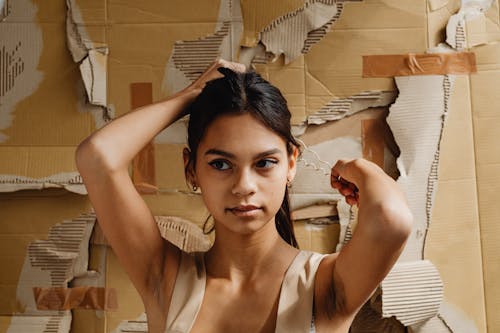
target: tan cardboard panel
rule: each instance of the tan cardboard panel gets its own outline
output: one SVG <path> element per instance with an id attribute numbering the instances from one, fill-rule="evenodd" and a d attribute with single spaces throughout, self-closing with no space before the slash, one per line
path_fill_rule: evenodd
<path id="1" fill-rule="evenodd" d="M 436 47 L 440 43 L 446 40 L 446 26 L 450 17 L 458 11 L 460 7 L 460 0 L 451 0 L 449 1 L 445 0 L 443 1 L 439 0 L 434 2 L 440 2 L 445 3 L 440 8 L 432 9 L 432 3 L 433 1 L 429 1 L 430 6 L 429 7 L 430 11 L 428 11 L 427 16 L 428 29 L 427 33 L 428 37 L 428 48 Z"/>
<path id="2" fill-rule="evenodd" d="M 487 70 L 481 71 L 482 68 L 494 68 L 499 66 L 498 57 L 495 64 L 492 58 L 481 56 L 480 73 L 471 76 L 472 111 L 474 127 L 474 136 L 476 148 L 477 188 L 477 193 L 479 204 L 479 209 L 483 266 L 487 323 L 488 331 L 494 332 L 500 329 L 500 317 L 497 310 L 500 306 L 500 287 L 497 282 L 500 271 L 499 267 L 500 249 L 498 239 L 499 230 L 498 219 L 500 212 L 498 201 L 498 193 L 500 193 L 500 164 L 498 154 L 498 140 L 494 134 L 500 123 L 500 118 L 498 111 L 500 100 L 498 93 L 491 85 L 498 85 L 500 78 L 500 71 Z M 498 45 L 478 47 L 482 54 L 482 56 L 488 47 L 492 53 L 497 54 Z"/>
<path id="3" fill-rule="evenodd" d="M 7 333 L 10 326 L 11 322 L 11 316 L 6 316 L 0 315 L 0 332 L 2 333 Z"/>
<path id="4" fill-rule="evenodd" d="M 476 204 L 477 200 L 474 190 L 475 184 L 475 179 L 440 181 L 438 185 L 433 211 L 433 219 L 427 235 L 424 254 L 426 258 L 432 261 L 438 269 L 445 286 L 444 293 L 446 299 L 467 314 L 469 319 L 474 321 L 480 333 L 485 331 L 485 315 L 483 279 L 481 257 L 481 242 L 479 224 L 479 218 Z"/>
<path id="5" fill-rule="evenodd" d="M 216 22 L 219 8 L 220 0 L 199 0 L 187 2 L 182 0 L 164 1 L 158 0 L 138 2 L 133 0 L 107 0 L 107 9 L 108 21 L 114 25 L 125 23 L 145 23 L 149 24 L 154 23 L 193 23 Z"/>
<path id="6" fill-rule="evenodd" d="M 185 24 L 165 25 L 114 25 L 109 27 L 108 34 L 110 53 L 108 71 L 109 85 L 108 100 L 115 110 L 115 115 L 118 116 L 130 111 L 130 84 L 134 82 L 152 82 L 153 90 L 153 102 L 167 96 L 162 96 L 161 89 L 168 60 L 171 54 L 174 43 L 179 40 L 194 40 L 214 32 L 215 23 Z M 148 59 L 147 63 L 143 59 Z"/>
<path id="7" fill-rule="evenodd" d="M 408 0 L 404 1 L 398 0 L 370 0 L 372 1 L 348 2 L 344 3 L 344 9 L 341 18 L 336 23 L 333 29 L 338 30 L 363 29 L 374 29 L 372 30 L 383 29 L 414 28 L 425 29 L 426 23 L 426 16 L 425 18 L 427 0 Z"/>
<path id="8" fill-rule="evenodd" d="M 304 250 L 309 250 L 321 253 L 334 253 L 339 239 L 340 229 L 340 224 L 335 223 L 324 225 L 316 225 L 308 223 L 304 221 L 294 221 L 294 227 L 295 235 L 300 248 Z"/>
<path id="9" fill-rule="evenodd" d="M 348 97 L 363 91 L 372 90 L 394 90 L 393 80 L 388 78 L 361 78 L 362 68 L 362 55 L 419 52 L 423 52 L 426 47 L 426 41 L 420 29 L 414 28 L 404 29 L 362 30 L 333 30 L 326 35 L 322 42 L 316 45 L 305 57 L 306 69 L 310 75 L 327 87 L 331 94 L 337 97 Z"/>
<path id="10" fill-rule="evenodd" d="M 243 46 L 252 47 L 258 43 L 259 37 L 259 32 L 275 20 L 284 15 L 299 9 L 303 7 L 304 1 L 300 0 L 280 1 L 275 1 L 271 2 L 263 0 L 254 1 L 242 0 L 241 5 L 244 27 L 243 37 L 241 43 Z"/>
<path id="11" fill-rule="evenodd" d="M 475 178 L 475 157 L 472 120 L 470 100 L 471 96 L 470 90 L 470 81 L 468 76 L 456 76 L 448 114 L 443 132 L 443 137 L 441 143 L 441 155 L 439 165 L 439 181 L 459 180 Z M 474 188 L 468 189 L 474 193 Z M 472 201 L 470 205 L 476 205 Z M 471 75 L 473 78 L 476 74 Z"/>
<path id="12" fill-rule="evenodd" d="M 0 174 L 7 174 L 37 178 L 47 177 L 62 172 L 77 172 L 74 157 L 76 147 L 70 146 L 55 147 L 17 146 L 0 146 L 0 160 L 3 160 L 0 164 Z"/>
<path id="13" fill-rule="evenodd" d="M 384 142 L 385 132 L 385 128 L 384 123 L 386 122 L 379 119 L 366 119 L 361 121 L 361 134 L 362 140 L 363 158 L 364 158 L 373 162 L 382 168 L 384 168 L 384 154 L 385 146 Z"/>
<path id="14" fill-rule="evenodd" d="M 154 215 L 177 216 L 185 219 L 202 226 L 209 214 L 204 205 L 200 194 L 194 194 L 188 195 L 181 193 L 167 193 L 169 192 L 158 195 L 145 195 L 143 198 Z"/>
<path id="15" fill-rule="evenodd" d="M 500 306 L 500 287 L 498 283 L 498 277 L 500 274 L 500 248 L 498 238 L 500 232 L 500 228 L 498 222 L 498 216 L 500 216 L 500 208 L 498 204 L 498 193 L 500 193 L 500 164 L 486 164 L 484 165 L 478 165 L 478 184 L 479 212 L 481 219 L 481 231 L 482 251 L 485 292 L 486 311 L 488 332 L 494 332 L 500 330 L 500 317 L 498 313 Z"/>
<path id="16" fill-rule="evenodd" d="M 80 18 L 80 20 L 75 20 L 78 24 L 87 25 L 85 28 L 87 31 L 90 25 L 100 24 L 104 24 L 106 20 L 107 13 L 107 9 L 108 1 L 98 0 L 70 0 L 69 2 L 72 10 L 76 12 L 74 17 L 75 19 Z"/>
<path id="17" fill-rule="evenodd" d="M 333 28 L 320 43 L 314 46 L 305 57 L 306 63 L 306 69 L 310 75 L 322 83 L 329 90 L 332 95 L 339 97 L 347 97 L 366 90 L 394 90 L 393 81 L 389 79 L 361 79 L 362 55 L 401 53 L 412 52 L 423 52 L 426 48 L 426 39 L 425 35 L 426 27 L 426 1 L 382 1 L 351 3 L 345 3 L 342 15 Z M 391 20 L 380 20 L 379 17 L 391 17 Z"/>
<path id="18" fill-rule="evenodd" d="M 468 315 L 469 319 L 473 320 L 479 332 L 484 332 L 486 328 L 483 275 L 482 270 L 480 224 L 477 204 L 476 185 L 476 169 L 474 161 L 474 145 L 471 106 L 469 101 L 471 97 L 469 80 L 468 76 L 457 76 L 455 82 L 441 143 L 439 170 L 439 178 L 434 205 L 432 212 L 432 221 L 429 227 L 424 250 L 424 257 L 432 261 L 438 269 L 444 284 L 444 296 L 448 301 Z"/>
<path id="19" fill-rule="evenodd" d="M 155 161 L 156 183 L 160 190 L 172 190 L 177 189 L 186 191 L 190 189 L 187 184 L 184 172 L 184 167 L 182 153 L 183 150 L 186 145 L 176 144 L 155 144 Z"/>
<path id="20" fill-rule="evenodd" d="M 72 309 L 72 317 L 71 328 L 70 332 L 74 332 L 76 333 L 80 332 L 97 333 L 101 333 L 106 332 L 106 313 L 103 311 L 92 311 L 81 309 Z"/>
<path id="21" fill-rule="evenodd" d="M 132 178 L 135 185 L 139 190 L 140 193 L 155 193 L 156 184 L 155 173 L 155 153 L 154 144 L 150 142 L 135 156 L 132 162 Z M 131 109 L 139 108 L 148 105 L 152 103 L 152 86 L 151 82 L 136 82 L 131 84 L 130 88 L 131 90 Z"/>
<path id="22" fill-rule="evenodd" d="M 135 318 L 145 311 L 142 300 L 126 274 L 113 251 L 108 251 L 106 262 L 106 287 L 111 288 L 115 288 L 118 292 L 118 310 L 111 312 L 106 312 L 106 332 L 113 332 L 118 326 L 122 320 L 127 319 Z"/>

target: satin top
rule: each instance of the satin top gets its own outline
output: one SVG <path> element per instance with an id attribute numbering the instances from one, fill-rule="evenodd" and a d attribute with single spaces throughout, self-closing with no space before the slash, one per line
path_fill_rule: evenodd
<path id="1" fill-rule="evenodd" d="M 321 261 L 325 255 L 309 251 L 301 251 L 296 256 L 288 268 L 282 281 L 279 299 L 275 333 L 301 333 L 314 332 L 313 309 L 314 285 L 315 275 Z M 206 271 L 204 261 L 204 253 L 189 254 L 181 251 L 180 263 L 167 319 L 165 333 L 187 333 L 191 330 L 201 306 L 205 292 L 206 280 Z"/>

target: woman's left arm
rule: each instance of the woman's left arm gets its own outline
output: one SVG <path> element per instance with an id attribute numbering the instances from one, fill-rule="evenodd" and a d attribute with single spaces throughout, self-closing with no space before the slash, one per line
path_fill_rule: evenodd
<path id="1" fill-rule="evenodd" d="M 331 185 L 344 195 L 349 205 L 358 205 L 358 222 L 351 240 L 342 248 L 335 262 L 333 272 L 333 280 L 336 297 L 336 314 L 351 316 L 355 314 L 371 295 L 390 270 L 401 253 L 408 237 L 411 232 L 413 218 L 403 193 L 396 182 L 375 164 L 364 159 L 341 160 L 332 168 L 331 179 Z"/>

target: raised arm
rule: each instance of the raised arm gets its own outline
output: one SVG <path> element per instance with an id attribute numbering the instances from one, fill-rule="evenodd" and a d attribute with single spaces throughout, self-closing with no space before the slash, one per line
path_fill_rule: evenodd
<path id="1" fill-rule="evenodd" d="M 357 159 L 352 161 L 340 160 L 332 169 L 331 180 L 332 186 L 345 196 L 346 200 L 349 204 L 358 206 L 358 222 L 351 240 L 342 249 L 337 257 L 333 271 L 333 280 L 336 296 L 337 313 L 350 316 L 356 313 L 367 300 L 390 270 L 398 258 L 411 231 L 413 219 L 405 198 L 397 183 L 375 164 L 363 159 Z"/>
<path id="2" fill-rule="evenodd" d="M 162 239 L 151 212 L 142 198 L 135 188 L 129 176 L 128 167 L 131 161 L 145 145 L 149 142 L 162 130 L 184 115 L 184 110 L 200 92 L 207 81 L 222 76 L 216 69 L 223 66 L 230 67 L 234 64 L 220 60 L 211 65 L 205 73 L 191 86 L 167 99 L 132 111 L 114 120 L 85 139 L 78 147 L 76 153 L 76 164 L 85 184 L 99 223 L 107 239 L 134 285 L 143 297 L 156 289 L 170 261 L 168 256 L 175 252 L 171 245 Z"/>

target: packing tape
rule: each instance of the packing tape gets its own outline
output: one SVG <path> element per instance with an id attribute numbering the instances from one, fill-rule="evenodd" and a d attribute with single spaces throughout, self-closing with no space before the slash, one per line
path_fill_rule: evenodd
<path id="1" fill-rule="evenodd" d="M 33 289 L 35 301 L 38 310 L 68 310 L 77 308 L 80 309 L 107 310 L 116 310 L 118 307 L 116 290 L 113 288 L 107 288 L 87 286 L 81 286 L 70 288 L 60 287 L 50 287 L 46 288 L 42 287 L 34 287 Z"/>
<path id="2" fill-rule="evenodd" d="M 412 54 L 398 55 L 375 55 L 363 56 L 363 77 L 367 78 L 404 76 L 415 75 L 424 75 L 467 74 L 477 72 L 475 54 L 471 52 L 459 52 L 457 53 Z"/>
<path id="3" fill-rule="evenodd" d="M 385 133 L 383 123 L 384 120 L 380 119 L 365 119 L 361 121 L 362 154 L 364 158 L 371 161 L 375 163 L 382 168 L 384 168 Z"/>
<path id="4" fill-rule="evenodd" d="M 132 162 L 132 166 L 133 170 L 132 177 L 133 182 L 139 192 L 145 194 L 153 194 L 157 193 L 155 170 L 155 151 L 153 142 L 150 142 L 139 152 Z M 131 108 L 135 109 L 152 103 L 152 82 L 139 82 L 137 83 L 131 83 L 130 87 L 131 89 Z"/>

